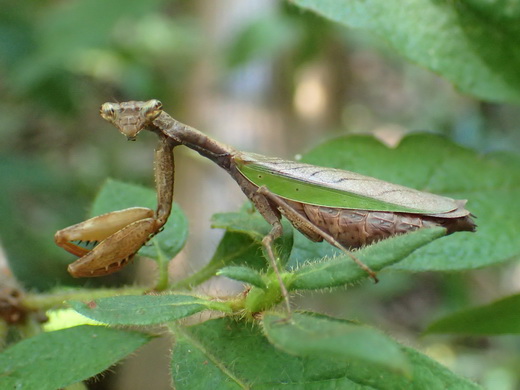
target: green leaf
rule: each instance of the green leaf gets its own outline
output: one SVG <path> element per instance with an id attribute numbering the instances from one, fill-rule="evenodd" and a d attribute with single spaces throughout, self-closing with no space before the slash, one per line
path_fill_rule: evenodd
<path id="1" fill-rule="evenodd" d="M 53 390 L 64 387 L 89 378 L 105 370 L 149 341 L 151 336 L 136 332 L 131 332 L 99 326 L 82 325 L 81 326 L 40 334 L 34 337 L 24 340 L 5 350 L 0 356 L 0 389 L 24 389 Z"/>
<path id="2" fill-rule="evenodd" d="M 68 172 L 57 173 L 37 154 L 26 155 L 8 154 L 4 147 L 5 152 L 0 154 L 0 190 L 0 235 L 5 256 L 11 270 L 19 281 L 28 289 L 43 290 L 53 288 L 58 284 L 78 285 L 79 279 L 73 279 L 66 271 L 67 264 L 72 258 L 56 245 L 51 238 L 55 231 L 71 222 L 70 216 L 78 213 L 77 187 L 79 185 Z M 35 215 L 40 212 L 47 213 L 46 217 L 28 223 L 26 215 Z M 28 196 L 33 200 L 29 203 L 19 201 Z"/>
<path id="3" fill-rule="evenodd" d="M 341 137 L 322 144 L 304 156 L 304 161 L 313 164 L 351 170 L 363 174 L 410 187 L 459 199 L 468 199 L 467 207 L 477 218 L 477 233 L 458 232 L 418 249 L 405 260 L 393 266 L 392 268 L 413 271 L 445 271 L 473 269 L 504 262 L 520 255 L 517 222 L 520 218 L 520 202 L 517 201 L 520 196 L 520 156 L 511 154 L 507 156 L 483 156 L 453 143 L 441 137 L 429 134 L 413 134 L 404 138 L 396 148 L 389 148 L 370 136 Z"/>
<path id="4" fill-rule="evenodd" d="M 246 25 L 244 29 L 231 37 L 232 41 L 229 48 L 227 61 L 231 67 L 238 66 L 251 61 L 265 59 L 282 52 L 294 45 L 297 37 L 294 25 L 290 25 L 290 19 L 270 14 L 267 16 L 262 16 Z"/>
<path id="5" fill-rule="evenodd" d="M 154 190 L 140 186 L 109 179 L 105 183 L 97 195 L 92 207 L 90 214 L 91 217 L 113 211 L 133 207 L 147 207 L 152 209 L 156 209 L 156 193 Z M 185 215 L 177 204 L 173 202 L 172 212 L 162 232 L 152 239 L 153 245 L 147 245 L 142 247 L 138 254 L 150 258 L 157 259 L 162 255 L 170 259 L 176 256 L 183 247 L 187 239 L 188 233 L 188 227 L 187 220 Z"/>
<path id="6" fill-rule="evenodd" d="M 354 282 L 369 276 L 366 271 L 362 270 L 349 256 L 343 255 L 332 259 L 324 258 L 320 261 L 308 263 L 296 270 L 287 286 L 288 290 L 307 289 L 317 289 L 340 286 Z M 405 258 L 417 249 L 444 235 L 446 231 L 442 228 L 434 228 L 430 229 L 423 229 L 410 233 L 387 239 L 358 251 L 353 252 L 354 256 L 374 271 L 378 271 Z"/>
<path id="7" fill-rule="evenodd" d="M 294 3 L 350 27 L 365 29 L 385 40 L 396 50 L 410 61 L 421 65 L 445 77 L 463 91 L 483 99 L 504 102 L 520 102 L 520 52 L 515 48 L 520 38 L 520 30 L 518 20 L 520 5 L 516 2 L 509 1 L 505 4 L 480 0 L 455 1 L 408 0 L 405 8 L 399 3 L 383 0 L 293 0 Z"/>
<path id="8" fill-rule="evenodd" d="M 222 268 L 220 271 L 216 272 L 218 276 L 224 276 L 229 278 L 235 280 L 247 283 L 260 288 L 265 289 L 266 285 L 260 273 L 248 267 L 240 266 L 231 266 Z"/>
<path id="9" fill-rule="evenodd" d="M 465 5 L 476 13 L 485 18 L 485 20 L 494 24 L 499 28 L 509 31 L 512 35 L 516 35 L 520 33 L 520 25 L 518 21 L 520 17 L 520 3 L 515 0 L 501 0 L 497 2 L 491 2 L 487 0 L 463 0 Z"/>
<path id="10" fill-rule="evenodd" d="M 272 227 L 258 212 L 253 212 L 243 209 L 239 212 L 225 213 L 216 214 L 212 216 L 212 227 L 221 228 L 225 229 L 230 232 L 241 233 L 248 235 L 260 245 L 264 237 L 271 231 Z M 277 254 L 281 259 L 282 264 L 286 263 L 289 257 L 293 243 L 293 229 L 290 223 L 286 220 L 282 220 L 283 234 L 281 238 L 276 241 L 275 248 Z"/>
<path id="11" fill-rule="evenodd" d="M 264 270 L 267 266 L 267 262 L 263 255 L 261 246 L 258 241 L 251 238 L 251 236 L 246 234 L 227 231 L 224 235 L 213 257 L 208 265 L 218 269 L 228 265 L 245 265 L 253 268 L 257 270 Z"/>
<path id="12" fill-rule="evenodd" d="M 289 321 L 284 315 L 276 313 L 265 313 L 262 322 L 266 336 L 276 347 L 290 354 L 303 357 L 316 356 L 338 359 L 348 362 L 352 360 L 380 366 L 386 369 L 409 375 L 410 368 L 406 357 L 398 344 L 374 328 L 328 317 L 309 313 L 294 313 Z"/>
<path id="13" fill-rule="evenodd" d="M 70 65 L 72 60 L 79 61 L 84 53 L 93 48 L 109 48 L 115 25 L 120 20 L 133 20 L 155 11 L 160 7 L 162 0 L 153 0 L 145 3 L 139 2 L 130 2 L 123 0 L 115 0 L 107 3 L 102 0 L 89 0 L 50 6 L 45 9 L 37 20 L 36 30 L 38 35 L 39 48 L 22 65 L 17 68 L 11 80 L 19 89 L 24 90 L 38 84 L 58 70 L 63 73 Z M 95 28 L 91 27 L 95 21 Z"/>
<path id="14" fill-rule="evenodd" d="M 228 231 L 224 235 L 218 246 L 216 251 L 209 263 L 194 274 L 174 284 L 173 287 L 177 289 L 184 288 L 188 288 L 198 285 L 203 282 L 216 275 L 218 270 L 228 265 L 246 265 L 254 269 L 259 270 L 266 269 L 267 263 L 262 253 L 261 245 L 255 240 L 248 235 L 240 233 L 233 233 Z"/>
<path id="15" fill-rule="evenodd" d="M 262 216 L 260 213 L 255 210 L 241 208 L 243 209 L 238 212 L 218 213 L 213 215 L 211 222 L 213 228 L 220 228 L 225 229 L 228 231 L 246 234 L 261 244 L 262 239 L 271 231 L 272 227 Z M 291 235 L 290 223 L 286 222 L 284 225 L 284 231 L 287 230 L 286 235 Z"/>
<path id="16" fill-rule="evenodd" d="M 303 357 L 288 354 L 269 343 L 258 327 L 245 322 L 238 322 L 228 318 L 221 318 L 190 327 L 175 327 L 176 342 L 171 361 L 171 372 L 175 388 L 179 390 L 216 388 L 221 389 L 275 389 L 279 388 L 319 390 L 324 389 L 345 389 L 368 390 L 381 389 L 396 390 L 400 389 L 421 390 L 476 390 L 481 388 L 454 374 L 444 367 L 424 355 L 405 347 L 401 347 L 410 365 L 412 375 L 406 376 L 394 371 L 382 369 L 379 365 L 344 360 L 318 353 Z M 305 337 L 300 340 L 301 344 L 307 344 Z M 334 335 L 323 335 L 326 340 Z"/>
<path id="17" fill-rule="evenodd" d="M 207 265 L 189 277 L 174 284 L 174 288 L 185 288 L 197 285 L 216 275 L 217 271 L 226 266 L 245 266 L 260 271 L 267 269 L 268 261 L 263 255 L 262 238 L 270 232 L 271 227 L 258 212 L 253 211 L 252 207 L 243 207 L 240 212 L 213 214 L 212 219 L 212 227 L 227 229 L 213 257 Z M 282 237 L 275 242 L 275 250 L 281 257 L 283 263 L 289 258 L 292 244 L 293 230 L 289 222 L 283 221 L 284 233 Z"/>
<path id="18" fill-rule="evenodd" d="M 105 323 L 113 325 L 144 325 L 159 324 L 180 319 L 205 310 L 211 310 L 230 311 L 228 307 L 224 304 L 192 295 L 172 294 L 170 295 L 121 296 L 102 298 L 86 303 L 75 301 L 70 302 L 70 305 L 81 314 L 89 318 Z"/>
<path id="19" fill-rule="evenodd" d="M 271 229 L 271 227 L 258 212 L 251 210 L 241 210 L 240 212 L 218 213 L 213 215 L 211 219 L 211 227 L 224 229 L 231 232 L 247 234 L 256 241 L 260 243 L 264 236 L 268 234 Z"/>
<path id="20" fill-rule="evenodd" d="M 460 334 L 483 335 L 520 334 L 520 294 L 507 297 L 483 306 L 467 309 L 447 316 L 433 323 L 427 328 L 426 333 L 447 333 Z"/>

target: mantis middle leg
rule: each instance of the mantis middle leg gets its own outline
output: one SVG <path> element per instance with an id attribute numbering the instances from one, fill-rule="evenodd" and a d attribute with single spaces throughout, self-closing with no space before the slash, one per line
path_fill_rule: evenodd
<path id="1" fill-rule="evenodd" d="M 278 211 L 288 219 L 294 227 L 309 237 L 318 237 L 326 241 L 339 249 L 347 255 L 376 282 L 378 282 L 375 272 L 372 270 L 358 259 L 347 249 L 329 234 L 310 222 L 301 215 L 282 198 L 270 191 L 265 187 L 263 186 L 258 188 L 257 193 L 265 197 L 265 199 L 277 205 Z"/>

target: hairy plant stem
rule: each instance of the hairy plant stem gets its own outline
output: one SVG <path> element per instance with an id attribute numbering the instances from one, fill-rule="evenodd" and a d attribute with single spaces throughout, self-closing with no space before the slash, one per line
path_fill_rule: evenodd
<path id="1" fill-rule="evenodd" d="M 126 288 L 114 289 L 85 289 L 63 290 L 52 293 L 44 294 L 31 294 L 29 293 L 23 296 L 22 303 L 27 309 L 34 310 L 46 310 L 66 307 L 66 301 L 72 300 L 89 301 L 95 299 L 123 295 L 141 295 L 150 289 L 146 287 L 124 287 Z"/>

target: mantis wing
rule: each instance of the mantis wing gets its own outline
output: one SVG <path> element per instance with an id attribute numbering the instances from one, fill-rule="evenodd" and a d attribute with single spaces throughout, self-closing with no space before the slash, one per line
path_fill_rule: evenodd
<path id="1" fill-rule="evenodd" d="M 283 198 L 308 204 L 328 207 L 378 211 L 411 213 L 451 218 L 463 217 L 470 214 L 464 207 L 466 201 L 458 200 L 413 189 L 345 170 L 317 166 L 250 153 L 240 153 L 235 154 L 234 158 L 240 172 L 250 181 L 257 186 L 266 186 L 269 190 Z"/>

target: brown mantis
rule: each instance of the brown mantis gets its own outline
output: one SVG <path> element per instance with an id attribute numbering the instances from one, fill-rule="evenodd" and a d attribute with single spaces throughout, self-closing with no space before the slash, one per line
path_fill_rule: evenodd
<path id="1" fill-rule="evenodd" d="M 321 167 L 239 151 L 215 140 L 195 129 L 179 122 L 163 111 L 161 102 L 155 99 L 144 102 L 106 103 L 101 106 L 100 114 L 130 140 L 134 140 L 141 130 L 148 130 L 158 134 L 159 141 L 155 156 L 155 174 L 158 202 L 157 209 L 132 208 L 101 215 L 57 232 L 55 238 L 57 244 L 81 258 L 69 266 L 69 272 L 76 277 L 102 276 L 120 270 L 150 238 L 159 232 L 170 214 L 173 197 L 174 171 L 173 148 L 180 145 L 185 145 L 211 160 L 228 172 L 272 228 L 262 241 L 271 264 L 277 274 L 285 298 L 287 293 L 279 276 L 273 243 L 282 233 L 281 216 L 286 217 L 294 227 L 312 241 L 326 241 L 346 253 L 376 281 L 375 273 L 352 254 L 349 249 L 357 248 L 389 237 L 422 228 L 441 226 L 447 229 L 448 234 L 458 231 L 475 231 L 475 226 L 464 200 L 456 200 L 389 183 L 348 171 Z M 76 240 L 100 242 L 91 251 L 75 244 Z"/>

